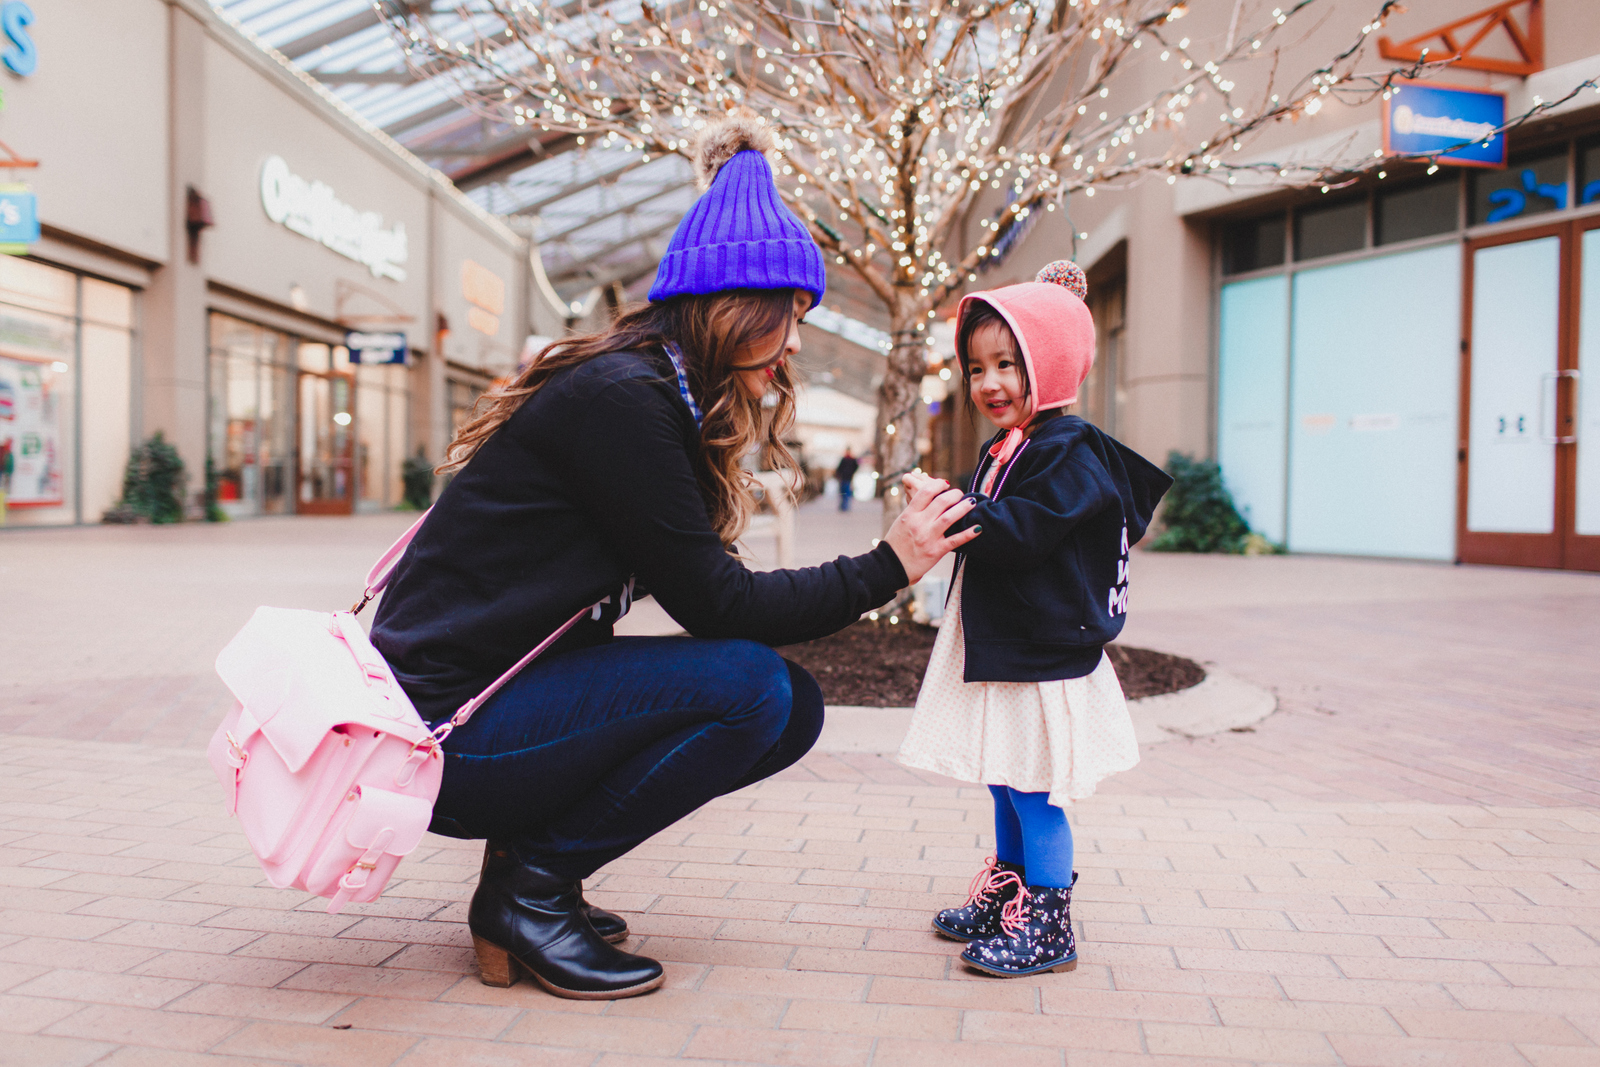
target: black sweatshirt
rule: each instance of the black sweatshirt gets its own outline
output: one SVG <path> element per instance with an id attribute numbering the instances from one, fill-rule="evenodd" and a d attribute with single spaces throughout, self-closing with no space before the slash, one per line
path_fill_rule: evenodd
<path id="1" fill-rule="evenodd" d="M 866 554 L 804 569 L 754 573 L 728 554 L 711 525 L 697 475 L 705 472 L 697 428 L 665 354 L 621 352 L 602 356 L 555 375 L 493 434 L 441 494 L 429 518 L 402 557 L 377 612 L 371 636 L 426 721 L 447 717 L 583 607 L 610 596 L 598 619 L 584 618 L 544 655 L 607 642 L 629 595 L 649 593 L 693 637 L 747 638 L 777 646 L 837 632 L 906 585 L 906 573 L 887 542 Z"/>
<path id="2" fill-rule="evenodd" d="M 1039 424 L 999 476 L 991 496 L 969 493 L 978 503 L 949 533 L 981 524 L 983 533 L 963 547 L 956 566 L 967 568 L 959 607 L 965 646 L 964 681 L 1035 682 L 1084 676 L 1095 670 L 1105 645 L 1122 631 L 1127 611 L 1129 548 L 1144 535 L 1155 507 L 1173 481 L 1166 473 L 1081 418 L 1064 415 Z M 986 446 L 972 485 L 977 487 L 992 462 Z"/>

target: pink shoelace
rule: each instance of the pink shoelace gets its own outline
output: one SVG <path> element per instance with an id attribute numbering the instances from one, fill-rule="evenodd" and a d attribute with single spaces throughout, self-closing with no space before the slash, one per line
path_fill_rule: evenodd
<path id="1" fill-rule="evenodd" d="M 1031 910 L 1027 905 L 1031 895 L 1018 877 L 1014 873 L 1006 872 L 1017 882 L 1019 894 L 1003 906 L 1001 914 L 1001 929 L 1007 936 L 1014 936 L 1024 927 L 1031 915 Z"/>
<path id="2" fill-rule="evenodd" d="M 999 877 L 997 856 L 992 856 L 985 859 L 985 867 L 977 873 L 969 886 L 969 894 L 965 905 L 969 906 L 987 902 L 989 896 L 994 890 L 993 882 Z"/>

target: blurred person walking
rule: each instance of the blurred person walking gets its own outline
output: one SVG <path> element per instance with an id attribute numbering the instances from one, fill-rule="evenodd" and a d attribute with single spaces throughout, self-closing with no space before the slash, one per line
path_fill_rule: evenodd
<path id="1" fill-rule="evenodd" d="M 847 446 L 835 472 L 835 477 L 838 483 L 839 507 L 840 512 L 848 512 L 853 498 L 853 479 L 859 469 L 860 463 L 853 455 L 851 449 Z"/>
<path id="2" fill-rule="evenodd" d="M 696 147 L 696 167 L 704 192 L 680 223 L 644 306 L 623 310 L 607 330 L 552 343 L 512 379 L 486 393 L 476 414 L 456 434 L 440 472 L 456 474 L 399 562 L 371 634 L 425 720 L 438 723 L 587 605 L 594 607 L 449 737 L 432 830 L 449 836 L 487 839 L 484 866 L 467 917 L 484 983 L 505 986 L 525 971 L 556 996 L 609 1000 L 655 989 L 664 979 L 659 962 L 612 947 L 628 935 L 625 919 L 584 901 L 581 880 L 713 798 L 769 776 L 804 756 L 822 729 L 823 698 L 812 676 L 768 647 L 825 637 L 887 600 L 976 533 L 945 534 L 972 506 L 944 483 L 926 483 L 873 552 L 809 568 L 756 573 L 731 553 L 754 508 L 750 480 L 739 461 L 759 444 L 781 459 L 795 404 L 789 361 L 800 349 L 798 322 L 824 293 L 824 260 L 802 222 L 783 205 L 767 158 L 773 137 L 751 112 L 712 125 Z M 614 638 L 612 624 L 642 595 L 652 595 L 691 637 Z M 777 399 L 764 433 L 763 397 Z"/>

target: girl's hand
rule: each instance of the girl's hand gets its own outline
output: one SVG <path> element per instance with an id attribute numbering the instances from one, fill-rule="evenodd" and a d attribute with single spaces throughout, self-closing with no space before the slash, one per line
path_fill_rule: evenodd
<path id="1" fill-rule="evenodd" d="M 936 484 L 941 491 L 945 488 L 950 488 L 949 483 L 941 479 L 936 479 L 931 476 L 919 471 L 912 471 L 903 475 L 901 481 L 908 500 L 920 489 L 926 484 Z"/>
<path id="2" fill-rule="evenodd" d="M 909 585 L 916 583 L 946 554 L 978 536 L 982 528 L 974 527 L 946 538 L 944 532 L 974 507 L 975 503 L 942 480 L 912 473 L 902 480 L 908 495 L 908 505 L 895 520 L 885 538 L 894 550 L 906 573 Z"/>

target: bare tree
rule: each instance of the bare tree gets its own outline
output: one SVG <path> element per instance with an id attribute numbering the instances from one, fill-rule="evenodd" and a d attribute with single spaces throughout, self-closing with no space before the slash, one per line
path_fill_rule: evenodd
<path id="1" fill-rule="evenodd" d="M 778 133 L 783 192 L 838 270 L 852 274 L 884 304 L 893 337 L 879 394 L 878 466 L 887 476 L 916 464 L 912 415 L 925 369 L 929 319 L 955 292 L 1014 245 L 1040 213 L 1059 210 L 1071 195 L 1160 175 L 1170 183 L 1189 174 L 1233 182 L 1245 171 L 1287 186 L 1352 180 L 1349 162 L 1232 162 L 1250 135 L 1276 123 L 1316 113 L 1328 98 L 1359 104 L 1439 65 L 1426 62 L 1358 69 L 1396 0 L 1383 0 L 1341 52 L 1298 74 L 1280 69 L 1297 23 L 1332 0 L 1295 0 L 1241 28 L 1245 0 L 1236 0 L 1227 36 L 1197 45 L 1182 33 L 1186 0 L 570 0 L 565 5 L 516 0 L 468 0 L 442 15 L 413 0 L 380 0 L 379 6 L 419 73 L 447 76 L 482 114 L 508 126 L 571 133 L 580 144 L 617 146 L 646 154 L 689 153 L 697 130 L 736 105 L 755 109 Z M 983 197 L 983 237 L 973 246 L 958 232 Z M 1115 79 L 1134 63 L 1171 74 Z M 1513 126 L 1560 102 L 1552 101 L 1506 123 Z"/>

